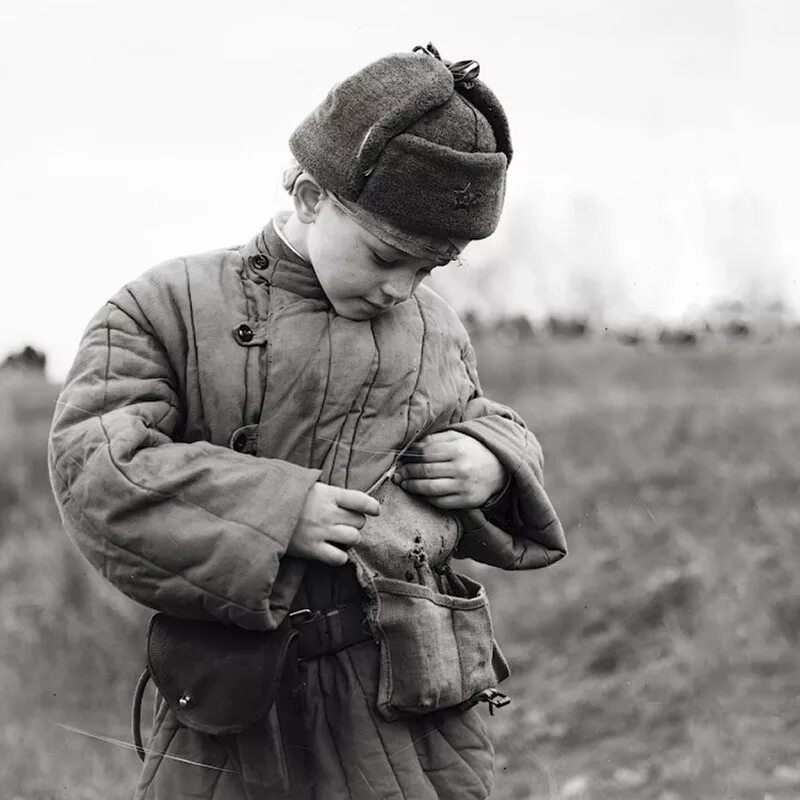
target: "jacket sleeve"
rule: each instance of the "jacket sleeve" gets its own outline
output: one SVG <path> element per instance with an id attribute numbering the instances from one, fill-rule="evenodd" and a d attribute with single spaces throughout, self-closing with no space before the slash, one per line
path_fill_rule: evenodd
<path id="1" fill-rule="evenodd" d="M 278 460 L 259 458 L 205 442 L 181 443 L 174 434 L 183 428 L 183 410 L 176 376 L 164 348 L 143 320 L 110 302 L 90 322 L 59 398 L 49 438 L 48 458 L 51 482 L 64 525 L 81 552 L 110 581 L 135 601 L 180 617 L 219 620 L 252 629 L 274 629 L 287 612 L 305 561 L 284 556 L 308 493 L 320 472 Z"/>
<path id="2" fill-rule="evenodd" d="M 455 555 L 507 569 L 529 569 L 548 566 L 565 557 L 567 550 L 563 529 L 543 485 L 543 458 L 541 446 L 519 415 L 511 409 L 484 396 L 478 379 L 475 353 L 468 343 L 463 356 L 467 371 L 474 388 L 461 420 L 447 428 L 472 436 L 493 452 L 507 470 L 508 482 L 504 490 L 483 508 L 459 512 L 464 532 Z"/>

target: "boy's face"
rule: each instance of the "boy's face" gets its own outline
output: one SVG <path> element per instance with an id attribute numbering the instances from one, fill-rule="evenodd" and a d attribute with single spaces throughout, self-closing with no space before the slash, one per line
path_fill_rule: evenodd
<path id="1" fill-rule="evenodd" d="M 309 229 L 306 243 L 310 259 L 319 282 L 337 314 L 352 320 L 367 320 L 408 299 L 419 284 L 435 267 L 449 262 L 422 259 L 412 256 L 384 243 L 335 206 L 326 196 L 320 199 L 314 221 Z"/>

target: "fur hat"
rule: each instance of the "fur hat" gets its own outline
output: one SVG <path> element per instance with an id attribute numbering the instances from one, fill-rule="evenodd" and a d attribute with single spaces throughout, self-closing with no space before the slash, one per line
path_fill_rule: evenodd
<path id="1" fill-rule="evenodd" d="M 471 240 L 488 237 L 496 229 L 504 199 L 506 170 L 512 154 L 507 118 L 497 98 L 478 78 L 480 68 L 476 61 L 463 61 L 453 64 L 442 60 L 432 45 L 379 59 L 334 87 L 325 99 L 292 134 L 289 145 L 296 160 L 325 188 L 347 204 L 354 204 L 410 233 Z"/>

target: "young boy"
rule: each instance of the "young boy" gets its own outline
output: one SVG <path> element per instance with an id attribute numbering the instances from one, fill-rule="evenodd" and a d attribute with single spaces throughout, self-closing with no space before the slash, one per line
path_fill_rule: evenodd
<path id="1" fill-rule="evenodd" d="M 293 209 L 277 216 L 247 245 L 163 263 L 126 286 L 91 320 L 61 395 L 50 439 L 51 480 L 66 528 L 87 559 L 128 596 L 161 612 L 169 631 L 151 645 L 151 670 L 160 694 L 136 798 L 410 798 L 485 798 L 491 792 L 493 751 L 475 703 L 498 701 L 495 686 L 509 674 L 495 645 L 485 593 L 478 584 L 450 569 L 454 554 L 513 570 L 548 566 L 566 553 L 562 530 L 542 485 L 540 446 L 515 412 L 482 396 L 469 339 L 453 311 L 421 282 L 434 268 L 452 261 L 469 241 L 492 234 L 499 219 L 511 150 L 507 121 L 498 100 L 479 79 L 477 62 L 449 64 L 430 46 L 380 59 L 338 85 L 294 133 L 289 144 L 299 165 L 286 176 Z M 247 683 L 241 664 L 256 671 L 247 726 L 229 721 Z M 262 702 L 269 670 L 297 674 L 273 703 Z M 285 664 L 269 645 L 283 630 L 296 635 Z M 186 657 L 185 629 L 202 632 L 198 658 Z"/>

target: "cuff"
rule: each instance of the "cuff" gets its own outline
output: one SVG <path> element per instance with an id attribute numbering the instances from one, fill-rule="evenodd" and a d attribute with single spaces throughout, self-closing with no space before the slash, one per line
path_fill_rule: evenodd
<path id="1" fill-rule="evenodd" d="M 506 479 L 504 486 L 497 492 L 492 495 L 480 508 L 483 511 L 491 511 L 499 502 L 503 500 L 511 484 L 511 477 L 507 470 L 505 471 Z"/>

